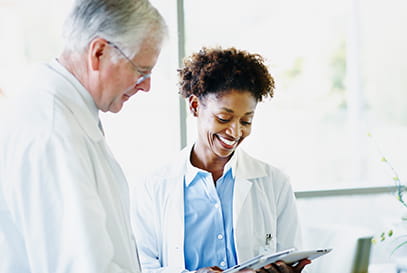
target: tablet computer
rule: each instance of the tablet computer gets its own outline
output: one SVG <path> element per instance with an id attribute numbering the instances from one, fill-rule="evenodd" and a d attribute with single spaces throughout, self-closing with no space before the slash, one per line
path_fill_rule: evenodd
<path id="1" fill-rule="evenodd" d="M 255 270 L 264 267 L 264 266 L 281 260 L 288 264 L 294 264 L 298 262 L 303 259 L 307 259 L 312 260 L 317 258 L 328 253 L 333 249 L 330 248 L 328 249 L 301 250 L 289 249 L 279 252 L 268 254 L 259 255 L 252 258 L 238 265 L 232 267 L 222 272 L 225 273 L 232 273 L 237 272 L 244 269 L 251 269 Z"/>
<path id="2" fill-rule="evenodd" d="M 223 273 L 232 273 L 237 272 L 244 269 L 258 269 L 268 264 L 272 263 L 276 261 L 281 260 L 282 257 L 290 253 L 295 251 L 294 247 L 293 249 L 289 249 L 282 251 L 270 254 L 264 254 L 256 256 L 248 260 L 247 260 L 240 264 L 234 266 L 223 271 Z"/>
<path id="3" fill-rule="evenodd" d="M 332 251 L 332 248 L 326 248 L 328 249 L 323 249 L 303 250 L 297 250 L 287 254 L 287 255 L 282 256 L 280 260 L 281 260 L 288 264 L 293 264 L 300 261 L 300 260 L 307 259 L 311 260 L 315 259 Z"/>

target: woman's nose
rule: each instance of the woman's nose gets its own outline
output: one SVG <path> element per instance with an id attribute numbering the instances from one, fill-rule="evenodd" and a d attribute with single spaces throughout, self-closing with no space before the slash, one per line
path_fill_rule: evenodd
<path id="1" fill-rule="evenodd" d="M 240 123 L 241 122 L 237 122 L 239 121 L 231 123 L 228 129 L 228 134 L 234 138 L 236 139 L 240 138 L 243 134 L 242 127 Z"/>

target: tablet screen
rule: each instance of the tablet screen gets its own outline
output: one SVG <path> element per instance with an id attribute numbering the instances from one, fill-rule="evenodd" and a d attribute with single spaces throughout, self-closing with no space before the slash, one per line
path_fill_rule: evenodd
<path id="1" fill-rule="evenodd" d="M 330 248 L 328 249 L 301 250 L 289 249 L 280 252 L 260 255 L 254 257 L 238 265 L 232 267 L 222 272 L 227 273 L 232 273 L 237 272 L 244 269 L 253 269 L 255 270 L 263 267 L 271 263 L 281 260 L 288 264 L 292 264 L 297 262 L 303 259 L 307 259 L 312 260 L 317 258 L 328 253 L 333 249 Z"/>

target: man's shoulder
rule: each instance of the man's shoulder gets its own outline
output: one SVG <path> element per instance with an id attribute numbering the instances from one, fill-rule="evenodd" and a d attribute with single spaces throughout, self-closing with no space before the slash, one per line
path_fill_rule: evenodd
<path id="1" fill-rule="evenodd" d="M 1 117 L 0 128 L 0 145 L 4 145 L 12 147 L 18 146 L 22 149 L 40 145 L 41 146 L 60 143 L 68 146 L 72 143 L 80 144 L 84 134 L 73 119 L 72 114 L 55 102 L 56 97 L 48 93 L 42 93 L 37 96 L 31 96 L 31 95 L 16 97 L 8 101 L 7 113 Z"/>
<path id="2" fill-rule="evenodd" d="M 68 120 L 72 118 L 72 113 L 64 105 L 60 103 L 58 98 L 54 94 L 38 90 L 37 94 L 29 91 L 26 95 L 20 94 L 10 100 L 10 104 L 8 106 L 8 113 L 4 119 L 7 125 L 10 129 L 17 128 L 18 130 L 25 131 L 24 128 L 32 132 L 36 132 L 46 130 L 50 131 L 55 130 L 59 131 L 70 128 L 66 124 L 69 124 Z"/>

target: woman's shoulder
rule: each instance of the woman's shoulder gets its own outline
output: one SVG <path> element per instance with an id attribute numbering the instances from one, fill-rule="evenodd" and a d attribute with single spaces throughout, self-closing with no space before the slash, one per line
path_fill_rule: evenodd
<path id="1" fill-rule="evenodd" d="M 290 186 L 289 177 L 284 171 L 279 168 L 274 166 L 269 163 L 262 160 L 254 157 L 245 151 L 243 150 L 239 150 L 237 161 L 238 161 L 237 169 L 237 173 L 239 173 L 239 176 L 248 179 L 250 179 L 259 183 L 265 183 L 274 186 L 281 187 Z"/>
<path id="2" fill-rule="evenodd" d="M 256 158 L 244 150 L 239 148 L 237 156 L 237 160 L 239 165 L 239 167 L 241 167 L 245 166 L 245 168 L 251 170 L 255 173 L 259 173 L 259 172 L 263 171 L 269 174 L 274 174 L 285 175 L 283 171 L 279 168 L 261 159 Z"/>

